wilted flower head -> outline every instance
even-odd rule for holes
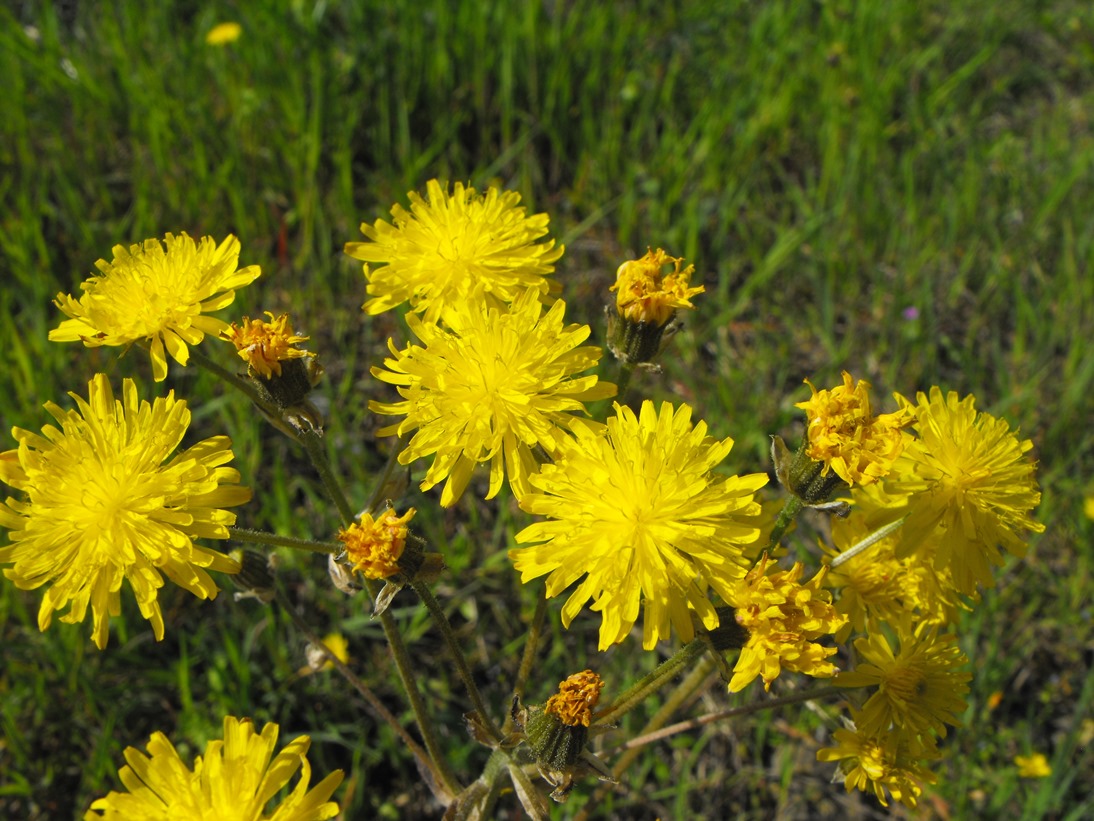
[[[548,278],[564,249],[552,241],[536,244],[536,240],[546,234],[549,218],[545,213],[527,217],[517,192],[503,192],[491,185],[483,195],[457,182],[451,195],[436,179],[427,183],[426,199],[410,191],[410,212],[396,204],[391,210],[393,224],[378,219],[373,225],[362,223],[361,230],[370,241],[346,243],[345,252],[350,256],[382,267],[363,266],[370,299],[362,307],[368,314],[378,314],[406,302],[428,322],[435,322],[447,308],[484,298],[493,308],[514,301],[530,287],[543,296],[552,289]]]
[[[600,693],[604,686],[603,680],[591,670],[586,670],[580,673],[572,675],[559,684],[559,693],[549,698],[545,707],[545,712],[557,716],[562,723],[572,726],[581,725],[587,727],[591,724],[592,711],[599,702]]]
[[[67,294],[58,294],[55,303],[69,318],[48,334],[51,341],[81,341],[89,347],[126,345],[142,341],[149,342],[155,381],[163,381],[167,372],[166,353],[184,366],[189,360],[188,344],[198,344],[206,334],[217,335],[229,329],[227,323],[204,314],[226,307],[234,301],[235,289],[248,284],[261,274],[258,265],[237,270],[240,242],[230,235],[218,247],[211,237],[203,237],[198,245],[185,232],[177,236],[168,232],[163,240],[149,239],[128,249],[121,245],[113,247],[114,260],[95,262],[102,275],[89,278],[81,286],[84,293],[78,300]]]
[[[366,578],[375,580],[389,578],[401,571],[399,561],[403,553],[409,533],[407,525],[416,513],[416,508],[409,508],[401,518],[390,507],[374,518],[368,511],[361,514],[358,521],[338,533],[338,539],[345,545],[346,557],[356,570],[361,572]]]
[[[425,346],[412,344],[400,351],[389,341],[392,356],[371,373],[378,379],[396,385],[404,401],[393,403],[370,401],[369,408],[377,413],[407,416],[402,422],[380,429],[380,436],[416,432],[398,459],[404,465],[422,456],[435,456],[421,486],[424,491],[445,480],[440,504],[450,507],[460,498],[477,464],[490,464],[489,500],[499,492],[505,473],[516,496],[528,492],[528,476],[538,466],[532,451],[538,445],[552,455],[568,435],[565,429],[575,413],[585,413],[584,402],[614,396],[615,385],[598,382],[597,375],[578,375],[595,366],[602,353],[597,346],[581,346],[591,332],[587,325],[563,325],[565,305],[558,299],[545,314],[534,289],[528,289],[506,310],[493,309],[481,301],[460,303],[445,314],[447,328],[426,323],[412,314],[406,317],[411,330]]]
[[[148,755],[131,746],[124,751],[127,765],[118,772],[127,792],[113,792],[93,802],[84,820],[107,819],[113,821],[189,819],[195,821],[320,821],[336,817],[340,807],[329,799],[344,777],[341,769],[333,772],[309,790],[311,767],[306,755],[310,746],[309,736],[299,736],[273,756],[280,726],[270,721],[258,735],[250,719],[224,718],[224,738],[208,742],[204,755],[196,757],[191,771],[162,732],[153,733],[147,746]],[[268,806],[299,769],[301,773],[295,787],[272,807]]]
[[[234,344],[241,359],[248,364],[250,370],[268,380],[275,375],[280,376],[282,372],[282,361],[316,356],[314,353],[296,347],[299,343],[307,341],[309,337],[295,334],[288,313],[275,317],[272,312],[266,311],[269,321],[244,316],[241,325],[231,323],[229,329],[220,333],[221,338]]]
[[[709,630],[718,625],[718,616],[707,596],[707,585],[727,599],[750,565],[744,550],[760,540],[760,506],[752,497],[767,481],[766,475],[724,476],[713,472],[731,450],[734,441],[708,438],[706,423],[691,424],[691,407],[662,404],[659,414],[647,400],[638,415],[617,403],[605,434],[575,426],[575,439],[566,442],[554,464],[545,464],[530,482],[538,491],[520,499],[523,510],[550,518],[529,526],[515,536],[518,543],[542,542],[509,552],[523,583],[548,573],[547,596],[554,596],[585,575],[562,609],[563,624],[567,627],[590,599],[603,616],[599,644],[601,651],[623,640],[634,626],[641,608],[645,608],[643,646],[650,650],[674,628],[686,642],[694,637],[693,612]]]
[[[107,644],[108,616],[120,613],[120,588],[124,578],[131,585],[143,616],[151,622],[157,641],[164,637],[164,624],[157,596],[164,575],[200,598],[214,598],[219,590],[205,568],[235,574],[240,566],[225,555],[196,545],[194,538],[227,539],[237,516],[220,508],[236,506],[251,499],[251,490],[239,486],[239,472],[223,466],[233,458],[228,437],[213,437],[171,456],[182,440],[191,418],[186,403],[175,399],[173,391],[151,403],[139,400],[134,382],[124,379],[122,400],[116,401],[106,376],[98,374],[90,381],[88,401],[72,393],[77,409],[65,411],[51,402],[44,406],[61,427],[46,426],[40,435],[17,428],[12,430],[20,448],[0,455],[0,479],[23,494],[24,500],[8,498],[0,507],[0,524],[9,529],[12,545],[0,549],[0,562],[15,563],[3,573],[22,589],[34,589],[50,583],[39,608],[38,623],[42,631],[50,625],[53,612],[71,605],[62,622],[81,623],[90,604],[94,623],[93,638],[100,650]]]

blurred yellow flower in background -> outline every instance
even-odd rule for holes
[[[1044,778],[1052,775],[1052,769],[1045,755],[1039,752],[1034,753],[1029,756],[1016,756],[1013,761],[1018,768],[1018,775],[1023,778]]]
[[[242,33],[242,28],[240,24],[235,22],[224,22],[216,25],[206,35],[205,41],[208,45],[221,46],[234,42],[239,39]]]

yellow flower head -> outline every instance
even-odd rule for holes
[[[84,819],[167,821],[185,818],[194,821],[322,821],[336,817],[340,807],[329,799],[344,777],[341,769],[333,772],[309,790],[311,767],[306,755],[310,746],[309,736],[299,736],[273,756],[280,726],[270,721],[258,735],[251,720],[225,716],[223,738],[208,742],[204,755],[196,757],[191,771],[162,732],[153,733],[147,746],[148,754],[129,746],[124,753],[127,765],[118,772],[127,792],[113,792],[93,802]],[[301,775],[295,786],[273,807],[266,806],[286,786],[299,769]]]
[[[898,555],[907,555],[916,549],[932,549],[936,567],[949,572],[959,593],[974,596],[978,584],[988,588],[993,584],[992,565],[1003,565],[1000,547],[1021,558],[1025,553],[1024,531],[1040,533],[1045,527],[1029,515],[1041,499],[1035,476],[1035,463],[1025,456],[1033,446],[1031,440],[1019,440],[1006,421],[975,410],[973,395],[960,399],[955,391],[944,396],[937,386],[929,394],[919,393],[915,406],[898,394],[897,398],[915,417],[916,438],[909,444],[884,484],[895,514],[906,514]]]
[[[972,674],[957,671],[968,664],[968,659],[957,644],[955,634],[940,634],[936,628],[924,623],[912,629],[909,618],[894,624],[898,634],[899,652],[895,653],[885,635],[878,629],[872,630],[868,636],[854,643],[862,659],[854,671],[840,674],[836,683],[842,687],[877,686],[877,691],[867,700],[856,723],[867,734],[883,733],[894,727],[923,735],[933,732],[945,737],[947,724],[960,727],[959,714],[966,709],[965,696]]]
[[[555,716],[566,725],[587,727],[591,724],[592,711],[598,703],[604,684],[601,678],[590,670],[586,670],[580,673],[570,676],[559,685],[559,693],[549,698],[544,711]]]
[[[820,589],[828,568],[823,567],[807,584],[799,583],[805,567],[798,562],[788,571],[767,572],[768,560],[766,555],[735,587],[727,601],[736,609],[736,621],[749,632],[749,638],[739,655],[729,687],[729,692],[739,692],[759,675],[763,677],[765,691],[784,669],[819,677],[832,677],[838,669],[826,659],[837,652],[836,647],[824,647],[812,640],[837,632],[848,620],[831,606],[829,593]]]
[[[167,233],[163,242],[150,238],[140,245],[113,247],[114,260],[95,262],[102,275],[89,278],[81,286],[83,293],[79,300],[59,293],[54,303],[69,317],[48,334],[51,341],[82,341],[86,347],[127,345],[139,341],[149,341],[155,381],[163,381],[168,370],[165,352],[184,366],[189,360],[188,344],[198,344],[206,334],[217,335],[229,329],[227,323],[204,314],[229,306],[235,298],[235,289],[247,285],[261,274],[258,265],[237,270],[240,242],[230,235],[218,247],[210,236],[196,244],[185,232],[177,236]]]
[[[708,438],[706,423],[691,424],[691,408],[663,403],[659,414],[651,401],[645,401],[638,415],[617,403],[605,433],[577,426],[554,464],[545,465],[530,481],[539,492],[521,498],[522,509],[549,518],[517,533],[517,543],[542,543],[508,552],[524,582],[548,574],[546,595],[554,597],[582,576],[586,576],[561,610],[563,623],[567,627],[589,600],[602,613],[599,646],[603,650],[627,637],[644,605],[643,647],[650,650],[673,629],[686,641],[693,639],[692,611],[709,630],[718,625],[718,616],[707,596],[707,585],[727,599],[750,565],[743,552],[760,539],[760,506],[752,497],[767,481],[765,474],[726,477],[713,472],[729,453],[734,441]]]
[[[903,411],[875,416],[872,412],[868,391],[869,383],[861,379],[856,385],[850,374],[843,371],[843,385],[829,390],[817,390],[809,380],[805,380],[813,392],[810,400],[795,405],[807,412],[807,456],[824,464],[823,475],[832,470],[849,485],[870,483],[887,474],[904,447],[902,429],[912,422],[911,415]]]
[[[345,252],[350,256],[382,267],[363,266],[370,298],[362,308],[373,316],[408,301],[413,312],[424,313],[425,322],[435,322],[445,309],[465,301],[485,298],[494,307],[514,301],[530,287],[545,296],[552,288],[546,277],[554,272],[554,264],[563,253],[562,245],[555,249],[553,240],[537,244],[536,240],[547,234],[549,218],[545,213],[527,217],[517,192],[503,192],[492,185],[483,195],[457,182],[451,195],[436,179],[427,183],[426,198],[410,191],[410,212],[396,204],[392,209],[393,224],[378,219],[373,225],[362,223],[361,230],[370,241],[346,243]]]
[[[679,308],[695,308],[689,298],[705,291],[705,286],[689,287],[690,278],[694,270],[693,264],[681,269],[683,259],[669,256],[661,249],[651,250],[642,258],[625,262],[618,267],[616,283],[610,289],[617,292],[617,308],[619,315],[634,322],[643,322],[661,326],[667,323]],[[668,263],[674,266],[672,271],[666,274],[662,270]]]
[[[200,598],[214,598],[219,590],[204,568],[235,574],[240,565],[226,556],[193,543],[196,538],[227,539],[237,516],[220,508],[237,506],[251,499],[251,490],[239,486],[239,472],[225,466],[233,457],[228,437],[213,437],[171,456],[182,440],[191,418],[186,403],[175,399],[173,391],[151,403],[139,401],[133,380],[124,379],[122,400],[116,401],[106,376],[98,374],[90,381],[88,401],[72,393],[78,408],[66,411],[51,402],[44,406],[61,427],[46,426],[40,435],[17,428],[12,431],[20,447],[0,457],[0,480],[23,493],[25,500],[7,499],[0,507],[0,524],[9,529],[12,545],[0,549],[0,562],[15,563],[3,573],[22,589],[34,589],[50,583],[39,608],[38,625],[43,631],[50,625],[53,612],[71,604],[62,622],[81,623],[90,604],[94,620],[93,639],[101,650],[108,641],[108,616],[120,613],[120,588],[124,578],[130,582],[143,616],[151,622],[157,640],[163,639],[164,623],[156,596],[165,576]]]
[[[838,729],[834,735],[837,747],[818,750],[817,757],[818,761],[838,761],[844,780],[846,790],[872,791],[883,806],[888,806],[886,792],[908,808],[915,808],[924,783],[936,783],[937,776],[920,764],[918,760],[935,758],[939,755],[933,745],[925,747],[911,735],[901,732],[888,732],[877,735],[871,735],[860,730]]]
[[[375,518],[368,511],[361,514],[359,523],[353,523],[347,528],[339,532],[338,538],[345,546],[347,557],[353,564],[355,570],[359,571],[367,578],[376,580],[390,577],[400,572],[399,561],[403,553],[409,532],[407,525],[416,513],[416,508],[409,508],[403,516],[397,516],[394,510],[389,508]]]
[[[290,318],[287,313],[275,318],[272,312],[266,311],[269,322],[260,319],[252,320],[244,315],[241,325],[231,324],[228,330],[221,332],[220,337],[234,344],[240,358],[246,362],[251,370],[268,380],[282,373],[282,361],[312,356],[316,354],[294,347],[310,338],[294,334]]]
[[[918,553],[904,558],[897,558],[895,549],[901,535],[897,531],[832,570],[825,579],[825,587],[840,591],[836,609],[849,617],[849,622],[837,636],[838,641],[844,641],[852,630],[859,633],[867,632],[869,622],[896,622],[907,613],[915,613],[918,620],[937,626],[954,622],[961,611],[968,608],[958,595],[948,574],[939,572]],[[823,548],[831,559],[868,537],[871,529],[864,517],[855,512],[848,518],[831,520],[834,549]]]
[[[242,33],[242,28],[240,24],[235,22],[224,22],[216,25],[206,34],[206,42],[208,45],[223,46],[233,42],[239,39]]]
[[[395,403],[369,402],[369,409],[382,414],[407,416],[402,422],[380,429],[380,436],[417,431],[398,459],[403,465],[423,456],[436,455],[420,487],[426,490],[446,479],[440,503],[451,507],[462,494],[477,463],[490,463],[489,500],[499,492],[505,472],[517,497],[528,492],[527,476],[537,468],[532,450],[538,443],[549,455],[556,452],[574,413],[585,413],[584,402],[614,396],[615,385],[598,382],[597,375],[577,375],[595,365],[603,352],[596,346],[579,347],[591,334],[588,325],[563,325],[565,305],[558,299],[545,314],[535,289],[527,289],[508,310],[497,310],[481,301],[458,304],[445,314],[446,328],[427,323],[412,314],[406,317],[411,330],[425,346],[411,345],[401,352],[389,341],[392,357],[384,360],[385,369],[372,368],[374,377],[397,386],[404,401]]]
[[[1034,753],[1029,756],[1015,756],[1014,761],[1018,768],[1018,776],[1024,778],[1043,778],[1052,775],[1052,769],[1045,755],[1041,753]]]

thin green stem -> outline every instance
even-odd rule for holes
[[[355,688],[378,717],[386,723],[406,745],[417,761],[420,769],[430,774],[431,779],[438,788],[433,790],[439,799],[447,803],[455,793],[454,784],[449,782],[424,749],[406,730],[398,719],[384,705],[368,686],[343,662],[323,642],[297,612],[295,608],[282,591],[277,589],[276,597],[279,604],[289,616],[298,630],[303,634],[310,644],[321,649],[338,672]],[[448,791],[447,796],[442,792],[438,793],[440,789]]]
[[[788,705],[826,698],[844,692],[840,687],[826,686],[800,692],[791,696],[755,702],[741,707],[724,710],[664,727],[653,732],[644,733],[616,747],[615,751],[631,750],[662,739],[728,718],[757,713],[766,710]]]
[[[650,694],[662,688],[680,669],[694,661],[707,649],[708,645],[704,640],[697,638],[682,647],[673,655],[615,699],[607,709],[596,715],[594,723],[598,725],[608,724],[633,709]]]
[[[441,633],[448,647],[458,674],[463,682],[474,709],[478,714],[483,727],[495,742],[500,742],[502,737],[500,731],[488,712],[486,705],[476,684],[454,631],[445,613],[427,585],[419,580],[411,580],[410,584],[423,602]]]
[[[777,547],[791,524],[803,507],[803,500],[791,494],[787,499],[777,519],[770,536],[768,544],[765,550],[769,551]]]
[[[620,367],[620,372],[616,383],[617,387],[616,399],[621,405],[625,405],[626,393],[628,389],[635,370],[635,365],[623,362]]]
[[[324,439],[318,431],[308,430],[300,433],[299,440],[303,445],[326,490],[329,497],[338,509],[343,527],[346,527],[354,521],[354,512],[340,482],[334,472],[329,460],[324,444]]]
[[[444,784],[455,795],[462,790],[438,741],[436,731],[427,711],[417,683],[417,678],[408,652],[392,616],[386,611],[378,615],[401,681],[427,749],[442,775]],[[365,584],[374,602],[377,598],[381,586],[377,581],[365,579]]]
[[[217,363],[194,347],[191,347],[189,355],[192,362],[211,373],[242,392],[264,411],[276,417],[280,415],[279,409],[265,398],[250,381]]]
[[[279,547],[289,547],[295,549],[312,552],[330,554],[337,554],[343,549],[340,542],[323,542],[294,537],[285,536],[246,528],[230,527],[228,529],[231,538],[237,541]]]
[[[835,568],[856,556],[900,528],[907,519],[907,515],[895,521],[881,527],[847,550],[842,552],[831,561],[830,566]]]
[[[398,457],[402,450],[406,439],[401,436],[390,452],[382,474],[376,484],[367,504],[366,510],[371,513],[376,512],[383,500],[385,488],[387,488],[398,462]]]
[[[536,607],[529,625],[529,630],[516,680],[514,684],[512,697],[510,703],[522,698],[535,661],[536,653],[544,622],[547,609],[547,598],[545,593],[537,599]],[[511,715],[507,715],[503,727],[503,732],[511,732],[513,723]]]
[[[708,657],[699,659],[686,676],[667,697],[661,706],[648,721],[643,730],[643,734],[649,734],[661,728],[683,704],[693,697],[696,693],[709,679],[715,667],[714,661]],[[627,749],[612,768],[612,775],[618,781],[640,754],[640,749]],[[575,817],[575,821],[584,821],[607,794],[611,787],[606,784],[600,786],[580,813]],[[701,639],[696,639],[688,645],[693,644],[706,645]]]

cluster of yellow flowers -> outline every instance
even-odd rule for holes
[[[603,357],[589,326],[565,323],[566,306],[551,275],[564,249],[547,239],[548,216],[526,214],[518,194],[433,182],[385,221],[360,226],[368,241],[346,244],[346,253],[364,262],[369,315],[406,305],[407,330],[417,341],[401,347],[389,339],[389,356],[371,373],[397,390],[399,401],[370,401],[373,412],[398,418],[379,434],[407,438],[398,462],[432,459],[419,486],[424,492],[443,482],[440,504],[456,505],[481,465],[489,465],[485,499],[496,497],[506,480],[522,510],[541,518],[520,531],[509,555],[523,582],[545,576],[548,598],[575,586],[561,612],[567,627],[586,606],[601,614],[600,650],[627,640],[642,615],[642,646],[648,650],[675,633],[686,642],[724,628],[717,603],[728,605],[742,637],[729,689],[736,693],[758,677],[768,689],[783,670],[834,679],[843,688],[871,688],[820,758],[840,762],[848,785],[914,806],[947,725],[957,725],[970,675],[951,626],[1002,562],[1000,548],[1021,556],[1026,533],[1044,529],[1029,515],[1040,499],[1026,442],[1004,422],[974,409],[974,399],[932,388],[883,415],[872,412],[867,384],[843,373],[843,385],[817,391],[804,403],[807,433],[796,457],[776,469],[795,505],[819,505],[838,491],[853,515],[834,524],[824,566],[805,584],[803,563],[781,568],[776,534],[758,499],[768,475],[721,473],[734,440],[712,436],[687,404],[642,402],[637,411],[619,401],[604,424],[590,417],[586,404],[616,396],[617,388],[591,372]],[[96,645],[106,647],[109,616],[118,614],[121,580],[127,579],[158,640],[165,629],[156,598],[163,575],[204,599],[218,592],[205,568],[237,573],[233,559],[195,544],[196,537],[225,539],[236,516],[223,509],[247,502],[226,436],[211,438],[172,456],[188,427],[190,412],[174,395],[142,403],[130,379],[116,401],[106,376],[96,375],[72,412],[46,405],[61,428],[13,432],[20,447],[0,455],[0,479],[24,496],[0,504],[0,521],[11,533],[12,545],[0,550],[6,576],[25,589],[48,585],[38,619],[45,630],[55,610],[70,605],[64,621],[79,622],[92,610]],[[168,355],[183,365],[205,334],[233,342],[253,378],[271,386],[308,357],[287,315],[229,325],[206,315],[233,302],[234,290],[259,277],[257,265],[238,269],[239,241],[169,235],[128,249],[118,245],[79,299],[59,294],[56,305],[68,316],[49,338],[89,345],[147,345],[156,381],[166,378]],[[675,317],[703,287],[689,285],[693,267],[659,249],[619,267],[610,347],[625,369],[650,365],[674,329]],[[399,573],[409,513],[367,514],[340,533],[354,570],[376,579]],[[860,663],[839,675],[829,637],[854,644]],[[251,735],[226,721],[227,751],[251,758]],[[334,785],[328,780],[300,799],[323,818]],[[126,756],[145,782],[156,772],[139,753]],[[152,765],[174,754],[167,740],[154,737]],[[94,807],[123,813],[127,801],[109,796]]]

